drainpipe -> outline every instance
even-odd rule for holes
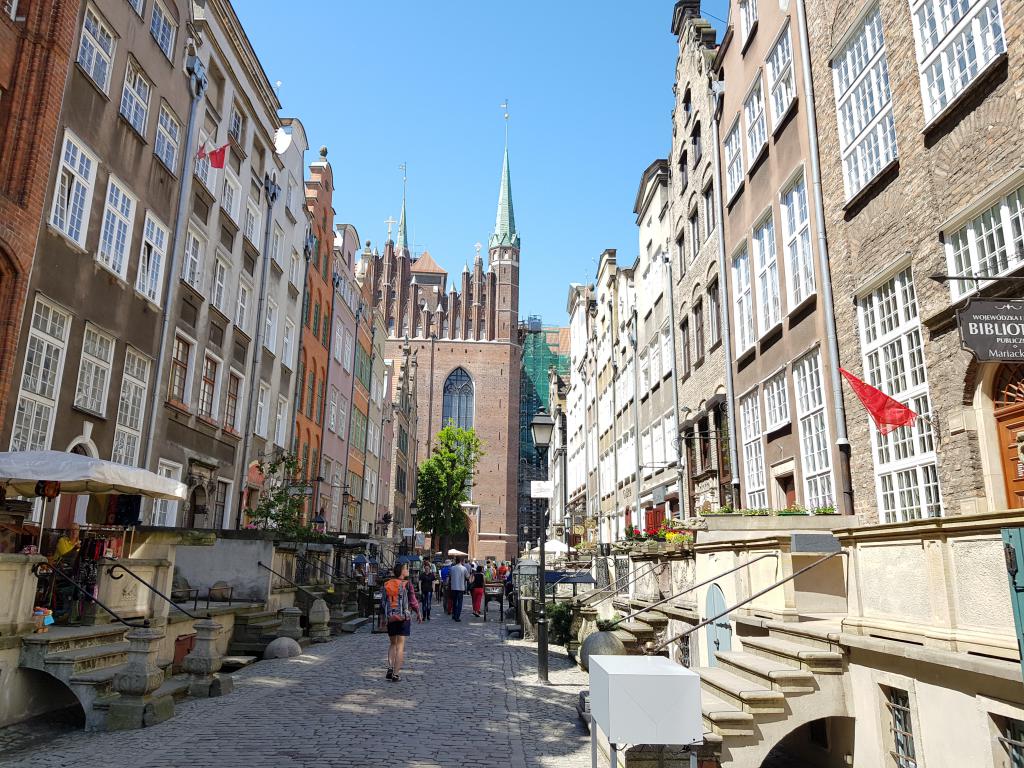
[[[645,516],[640,505],[642,468],[641,461],[640,409],[639,404],[641,397],[639,382],[639,367],[637,357],[639,338],[638,315],[634,299],[634,306],[631,316],[631,322],[633,326],[633,335],[630,339],[633,355],[634,381],[635,390],[633,399],[635,450],[635,464],[636,468],[634,510],[637,518],[634,525],[646,530]]]
[[[722,173],[719,134],[719,124],[721,116],[723,85],[720,81],[712,81],[710,87],[714,118],[711,122],[713,131],[712,142],[714,161],[716,224],[719,247],[719,281],[722,300],[720,307],[720,317],[722,325],[724,353],[727,364],[725,369],[728,415],[729,454],[731,474],[732,496],[731,505],[737,505],[740,499],[739,490],[740,485],[736,435],[736,417],[733,363],[731,358],[732,352],[731,329],[729,318],[729,309],[730,305],[724,234],[724,211],[722,195]]]
[[[148,422],[148,436],[144,466],[156,471],[152,464],[157,414],[160,406],[161,389],[165,375],[165,356],[170,319],[170,310],[177,293],[173,290],[179,270],[178,246],[187,218],[192,176],[190,166],[195,148],[196,126],[199,104],[207,89],[208,81],[204,66],[194,52],[186,60],[185,71],[189,78],[190,105],[185,139],[174,230],[170,249],[171,259],[164,277],[164,301],[162,307],[159,343],[156,358],[156,369]]]
[[[354,408],[354,392],[356,376],[354,365],[355,348],[358,344],[358,332],[364,308],[364,302],[360,299],[355,316],[355,324],[353,338],[353,362],[350,376],[351,380],[348,413],[348,422],[345,428],[345,452],[342,478],[343,496],[343,501],[346,494],[351,498],[351,488],[348,482],[348,471],[351,448],[351,430]],[[346,508],[345,517],[347,522],[348,516]]]
[[[261,275],[257,302],[256,325],[254,339],[254,360],[249,379],[249,397],[246,407],[246,418],[240,455],[241,459],[237,477],[238,501],[235,528],[240,528],[244,506],[244,492],[246,483],[253,429],[254,410],[258,399],[258,382],[262,364],[265,327],[264,309],[265,305],[271,256],[269,252],[273,209],[280,193],[280,187],[266,171],[263,182],[266,204],[264,235],[261,252]],[[267,401],[265,413],[269,425],[269,413],[273,404]],[[267,443],[271,437],[267,434]]]
[[[849,470],[850,442],[848,438],[841,376],[839,372],[839,354],[830,268],[825,226],[820,163],[817,139],[816,113],[809,55],[810,50],[804,0],[796,0],[798,23],[803,49],[800,55],[809,140],[809,155],[815,204],[814,209],[819,269],[822,282],[823,313],[826,326],[826,336],[829,354],[832,364],[828,366],[835,414],[836,430],[836,444],[840,458],[838,477],[844,499],[843,512],[852,512],[853,502]]]
[[[681,519],[686,517],[684,504],[683,487],[683,456],[678,419],[680,414],[680,400],[676,374],[677,370],[676,366],[677,362],[676,356],[677,344],[675,307],[672,292],[673,278],[671,256],[668,242],[666,241],[665,259],[667,284],[665,294],[668,300],[671,341],[673,353],[673,374],[671,378],[673,393],[673,406],[677,421],[674,439],[677,446],[676,473],[676,480],[679,510],[679,515]]]

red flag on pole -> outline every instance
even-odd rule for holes
[[[885,435],[897,428],[907,426],[913,426],[919,416],[916,412],[873,386],[863,381],[843,368],[839,369],[874,421],[880,433]]]
[[[211,168],[221,169],[224,168],[227,149],[229,145],[227,143],[216,149],[210,151],[208,155]]]

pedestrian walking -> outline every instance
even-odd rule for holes
[[[460,622],[464,595],[468,585],[469,572],[463,564],[460,557],[451,568],[449,572],[449,589],[451,597],[452,609],[452,617],[454,621]]]
[[[409,580],[409,569],[407,563],[396,563],[393,570],[394,577],[385,583],[382,593],[381,603],[387,625],[389,638],[389,649],[386,679],[396,682],[400,681],[400,672],[404,662],[406,638],[410,637],[412,616],[415,612],[418,621],[422,621],[420,606],[413,587]]]
[[[478,566],[471,577],[472,590],[471,588],[473,611],[474,616],[481,617],[481,612],[485,583],[485,574],[482,567]]]
[[[510,570],[507,561],[504,561],[498,569],[498,580],[504,582],[506,577]]]
[[[432,566],[428,561],[424,566],[419,578],[420,588],[420,600],[422,608],[423,621],[429,621],[431,616],[431,609],[434,590],[434,584],[437,578]]]
[[[451,615],[452,610],[450,588],[450,582],[449,575],[453,564],[451,560],[446,559],[440,571],[441,590],[443,601],[443,606],[446,614]]]

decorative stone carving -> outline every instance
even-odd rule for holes
[[[222,678],[217,686],[212,685],[222,664],[221,655],[217,649],[216,642],[223,626],[212,619],[203,619],[195,622],[194,627],[196,635],[192,651],[183,659],[183,667],[190,675],[189,695],[196,697],[208,697],[229,692],[232,687],[231,677]]]
[[[331,616],[330,611],[325,600],[318,598],[313,602],[308,614],[309,630],[309,636],[312,642],[316,643],[327,642],[330,638],[330,629],[329,624]]]
[[[125,669],[114,676],[113,687],[121,696],[111,704],[107,715],[106,726],[108,730],[135,729],[155,724],[174,716],[174,703],[171,695],[154,695],[164,682],[164,674],[157,664],[157,655],[160,642],[165,636],[164,631],[154,628],[133,628],[125,635],[130,645]]]
[[[290,638],[297,641],[302,637],[302,630],[300,625],[301,611],[298,607],[289,607],[279,610],[278,613],[282,622],[277,634],[280,637]]]

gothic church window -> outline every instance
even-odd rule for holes
[[[448,425],[451,421],[457,427],[468,429],[473,427],[474,417],[474,388],[472,380],[467,372],[461,367],[454,370],[446,380],[443,390],[442,425]]]

